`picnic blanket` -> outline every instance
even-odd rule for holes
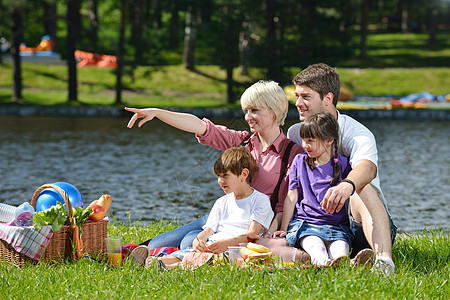
[[[171,254],[172,253],[179,250],[177,247],[159,247],[157,248],[151,249],[149,255],[152,256],[159,257]],[[140,245],[134,244],[127,244],[122,247],[122,259],[124,259],[129,256],[130,256],[132,251]]]
[[[31,226],[26,227],[12,226],[9,224],[0,224],[0,239],[5,241],[13,247],[16,251],[38,261],[44,253],[53,235],[53,231],[51,230],[51,226],[43,226],[40,231]]]

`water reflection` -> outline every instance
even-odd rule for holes
[[[70,182],[78,188],[82,194],[86,205],[106,192],[113,197],[111,212],[121,221],[127,221],[127,211],[133,220],[152,221],[162,219],[179,219],[181,223],[188,222],[209,211],[212,204],[222,193],[211,170],[218,151],[198,144],[194,136],[172,128],[156,120],[139,129],[126,129],[127,119],[99,118],[13,117],[0,117],[0,170],[2,177],[0,188],[0,202],[17,205],[30,200],[35,189],[42,184],[58,181]],[[377,139],[380,155],[381,183],[394,219],[402,231],[415,231],[440,225],[449,226],[450,204],[450,172],[449,122],[377,121],[366,121],[366,125],[373,131]],[[218,123],[240,128],[246,127],[241,120],[217,120]]]

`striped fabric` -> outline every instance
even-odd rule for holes
[[[51,226],[43,226],[39,231],[31,226],[25,227],[11,226],[7,224],[0,224],[0,239],[4,240],[13,247],[16,251],[38,261],[44,253],[46,248],[48,245],[52,236],[53,236],[53,231],[51,230]]]

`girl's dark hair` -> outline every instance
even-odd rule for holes
[[[332,150],[330,159],[332,159],[333,171],[332,179],[330,185],[336,185],[339,181],[341,172],[339,165],[337,161],[338,154],[339,138],[339,125],[336,118],[328,113],[317,113],[306,118],[300,127],[300,136],[302,139],[309,138],[315,138],[323,141],[326,140],[333,140],[332,146]],[[312,171],[315,167],[314,163],[315,159],[308,156],[304,159]]]

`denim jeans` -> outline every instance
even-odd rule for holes
[[[352,241],[353,237],[350,231],[350,227],[346,224],[336,225],[322,225],[312,224],[302,220],[294,220],[289,223],[288,230],[286,237],[287,241],[289,242],[289,246],[300,248],[300,242],[301,238],[310,235],[316,236],[320,238],[325,241],[333,241],[340,240],[344,241],[350,245]]]
[[[209,215],[205,215],[205,216],[168,232],[163,233],[155,237],[149,241],[148,246],[151,249],[162,247],[177,247],[183,250],[192,247],[192,243],[195,238],[203,229],[202,227],[205,225]]]

